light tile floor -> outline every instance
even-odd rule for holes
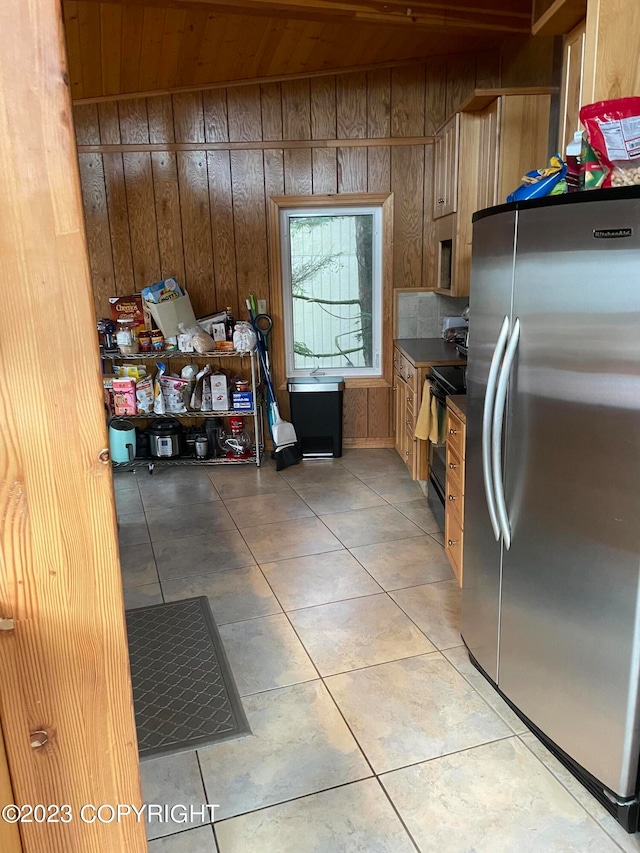
[[[459,635],[459,592],[442,549],[442,537],[424,498],[392,450],[350,450],[340,460],[307,462],[279,473],[268,460],[260,472],[251,466],[159,469],[115,477],[125,601],[127,608],[207,594],[220,629],[253,735],[194,752],[142,762],[142,784],[146,802],[166,804],[219,804],[215,826],[152,823],[148,828],[150,853],[419,853],[601,853],[640,850],[640,842],[627,834],[540,744],[471,665]]]

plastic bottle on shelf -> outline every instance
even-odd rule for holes
[[[122,318],[117,321],[116,338],[116,343],[122,355],[130,355],[137,354],[139,350],[138,340],[135,322],[134,318]]]
[[[580,174],[581,170],[580,165],[583,137],[582,131],[576,131],[572,140],[567,146],[565,159],[567,168],[566,177],[567,191],[572,193],[580,190]]]
[[[226,309],[225,330],[226,340],[233,342],[233,334],[235,323],[234,317],[231,312],[231,307],[227,307]]]

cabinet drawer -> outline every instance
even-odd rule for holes
[[[447,414],[446,437],[447,443],[462,461],[465,457],[465,426],[460,419],[448,409]]]
[[[402,365],[401,372],[410,390],[415,391],[416,369],[406,357],[402,356]]]
[[[458,581],[462,586],[463,552],[463,530],[458,518],[454,513],[447,511],[445,519],[445,551]]]
[[[450,482],[453,488],[457,490],[460,494],[464,495],[464,463],[455,452],[449,444],[447,447],[447,461],[446,478],[447,486]]]
[[[409,442],[413,441],[414,437],[415,429],[415,419],[411,413],[405,412],[404,427]]]
[[[405,428],[407,433],[411,440],[413,440],[415,432],[415,427],[417,418],[412,412],[407,409],[405,416]]]
[[[405,451],[405,462],[413,478],[414,458],[414,441],[412,437],[408,437],[407,442],[407,447]]]
[[[461,488],[451,478],[447,477],[445,493],[446,503],[446,512],[452,512],[457,516],[461,528],[464,527],[463,517],[464,511],[464,496]]]
[[[403,380],[406,380],[406,376],[405,363],[407,361],[397,348],[394,352],[394,360],[393,358],[394,369]]]
[[[407,409],[414,418],[414,421],[419,411],[418,399],[418,395],[416,392],[412,392],[410,388],[408,388],[406,403]]]

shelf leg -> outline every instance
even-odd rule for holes
[[[259,424],[258,409],[258,393],[255,356],[256,352],[254,349],[250,354],[252,389],[254,397],[254,436],[256,463],[256,467],[260,468],[261,460]]]

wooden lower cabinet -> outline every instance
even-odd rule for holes
[[[463,568],[464,506],[465,456],[466,424],[447,407],[447,422],[446,427],[447,445],[446,462],[447,466],[446,481],[445,524],[445,551],[458,582],[462,587]]]
[[[428,443],[414,438],[415,425],[421,404],[426,370],[412,365],[405,357],[398,354],[397,349],[394,358],[394,420],[395,448],[405,463],[414,480],[428,480]]]
[[[406,439],[405,420],[407,393],[407,388],[406,384],[398,372],[394,376],[394,415],[395,449],[402,458],[406,460],[407,443]]]
[[[445,516],[445,550],[450,563],[460,586],[462,586],[463,560],[463,526],[460,517],[448,507]]]
[[[410,359],[401,346],[394,342],[393,359],[393,415],[394,447],[407,466],[413,480],[425,481],[429,479],[428,451],[429,443],[415,438],[415,430],[424,395],[430,393],[426,383],[433,365],[448,365],[463,364],[453,346],[441,344],[427,350],[434,356],[421,358],[414,353]],[[450,348],[451,354],[443,352],[440,347]],[[445,223],[446,217],[438,220]]]

